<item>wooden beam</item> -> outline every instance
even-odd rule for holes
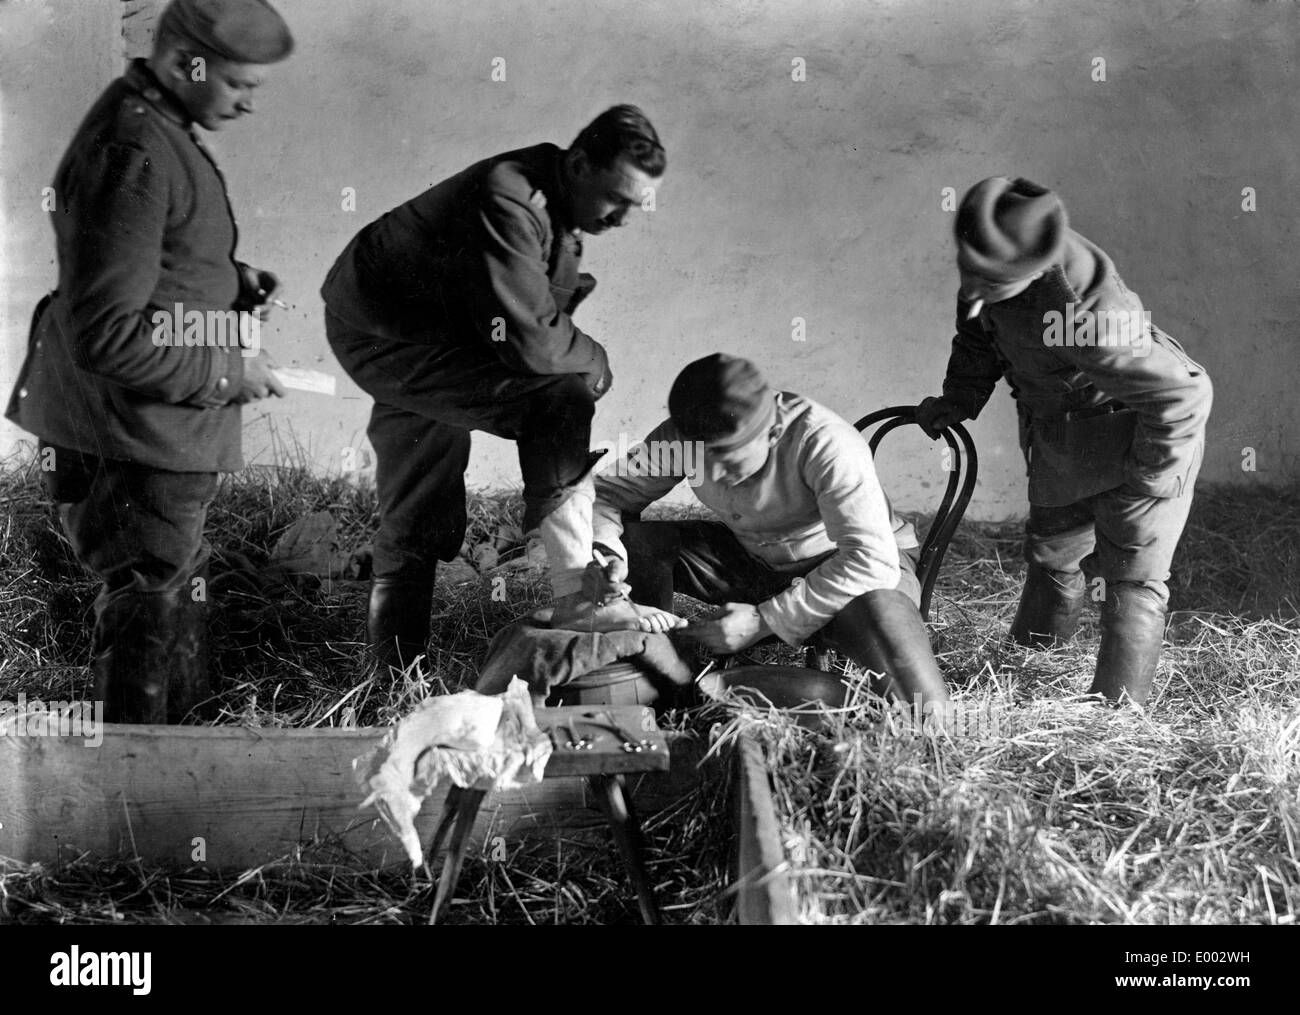
[[[244,869],[296,854],[302,844],[337,845],[357,860],[377,867],[405,861],[403,851],[373,811],[357,809],[364,796],[353,775],[352,760],[378,744],[386,729],[314,730],[105,725],[102,743],[91,748],[78,738],[0,736],[0,855],[24,862],[54,863],[87,852],[98,858],[139,858],[145,861]],[[478,847],[493,840],[603,828],[603,820],[581,777],[592,769],[591,753],[559,749],[551,757],[544,782],[519,790],[491,794],[483,805],[472,840]],[[634,773],[627,777],[641,811],[653,814],[692,784],[700,752],[682,737],[668,738],[659,730],[641,732],[642,707],[610,708],[623,728],[659,741],[661,749],[612,761],[613,769]],[[427,843],[446,793],[439,789],[426,800],[416,826]],[[307,850],[302,862],[339,862],[337,850]],[[555,714],[581,709],[538,709],[538,723],[547,729]]]
[[[736,829],[735,866],[735,887],[737,895],[737,918],[742,925],[782,925],[795,924],[793,888],[773,802],[765,755],[759,742],[745,730],[741,730],[735,758],[734,810]]]

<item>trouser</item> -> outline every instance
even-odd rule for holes
[[[511,372],[489,352],[392,341],[358,330],[326,310],[326,331],[332,350],[350,377],[375,400],[367,432],[376,454],[376,484],[380,507],[380,525],[374,544],[373,567],[376,580],[419,581],[431,574],[438,560],[452,561],[462,545],[466,527],[464,472],[468,464],[471,431],[477,430],[515,441],[524,485],[525,529],[531,529],[568,498],[591,469],[590,434],[595,398],[581,375],[530,375]]]
[[[830,553],[804,562],[797,571],[777,572],[750,554],[723,523],[700,520],[675,522],[625,521],[622,541],[627,553],[632,600],[641,604],[671,611],[675,591],[714,605],[729,602],[759,603],[784,591],[795,578],[804,576],[829,557]],[[897,588],[919,607],[921,589],[914,570],[921,551],[916,548],[899,551],[901,576]],[[861,622],[852,603],[818,633],[818,639],[833,646],[838,628]]]
[[[196,586],[193,580],[204,575],[211,550],[203,535],[207,511],[219,485],[217,473],[165,471],[142,465],[106,459],[42,442],[39,457],[45,489],[57,506],[62,526],[79,561],[103,581],[96,603],[92,646],[98,693],[108,693],[104,716],[109,721],[176,721],[207,696],[204,634],[207,599],[205,583]],[[146,708],[137,702],[149,687],[160,696],[157,709]],[[170,682],[172,699],[169,710],[165,688]]]
[[[1192,499],[1192,482],[1188,483],[1182,496],[1174,498],[1154,498],[1122,486],[1063,506],[1031,505],[1026,530],[1024,553],[1027,562],[1065,579],[1083,570],[1094,590],[1091,598],[1102,599],[1105,591],[1094,580],[1100,577],[1106,586],[1123,583],[1144,587],[1157,597],[1162,604],[1167,604],[1171,561],[1188,517]]]

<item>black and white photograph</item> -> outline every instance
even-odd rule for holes
[[[19,986],[193,997],[187,976],[211,968],[171,926],[1125,926],[1007,944],[983,929],[961,969],[1015,947],[1032,967],[1083,950],[1066,989],[1101,998],[1209,991],[1220,1003],[1270,982],[1268,926],[1294,926],[1300,888],[1300,3],[1259,0],[0,0],[0,924],[41,947]],[[844,955],[877,942],[901,962],[917,947],[873,929]],[[288,950],[312,932],[273,931]]]

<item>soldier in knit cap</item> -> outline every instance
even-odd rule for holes
[[[597,477],[594,534],[597,550],[625,561],[632,598],[648,607],[671,612],[674,591],[720,606],[714,617],[685,629],[713,651],[734,654],[773,634],[793,646],[814,636],[883,678],[877,689],[912,703],[915,695],[934,705],[949,700],[919,610],[920,587],[915,575],[916,541],[910,526],[896,518],[879,484],[868,444],[848,422],[804,396],[771,389],[751,361],[717,353],[689,364],[675,380],[668,398],[669,416],[617,465]],[[686,479],[717,518],[705,521],[641,522],[639,513]],[[643,630],[672,630],[676,625],[660,616],[643,620]]]
[[[1108,255],[1069,227],[1065,210],[1055,193],[1024,179],[989,178],[972,188],[959,207],[956,224],[960,285],[956,331],[942,395],[922,401],[919,420],[932,437],[954,422],[977,417],[1001,376],[1007,378],[1018,405],[1021,444],[1028,462],[1030,512],[1026,527],[1025,554],[1029,568],[1010,636],[1018,643],[1037,646],[1064,642],[1075,633],[1090,577],[1101,596],[1101,639],[1091,692],[1144,704],[1153,684],[1164,630],[1171,559],[1187,519],[1202,454],[1213,389],[1206,373],[1175,340],[1152,325],[1137,296],[1125,287]]]
[[[38,437],[45,482],[77,558],[102,579],[91,642],[96,699],[103,700],[107,722],[175,723],[208,697],[203,576],[209,550],[202,532],[219,473],[242,467],[240,405],[283,392],[249,322],[263,317],[277,280],[234,259],[236,229],[222,176],[193,128],[216,130],[253,111],[253,97],[270,64],[289,55],[293,41],[282,18],[264,0],[175,0],[161,15],[152,57],[137,60],[105,91],[78,128],[54,178],[58,289],[37,306],[27,355],[7,411],[7,417]]]

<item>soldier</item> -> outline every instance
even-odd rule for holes
[[[344,368],[375,400],[367,432],[376,453],[376,479],[381,511],[367,624],[369,644],[384,665],[407,665],[426,648],[436,563],[455,559],[465,535],[465,474],[473,429],[516,441],[524,484],[525,530],[540,529],[557,605],[555,627],[582,619],[581,583],[591,552],[590,426],[596,403],[613,381],[604,347],[576,327],[571,316],[596,283],[579,269],[584,233],[597,235],[622,224],[663,176],[667,158],[656,131],[638,108],[624,105],[608,109],[584,129],[567,151],[547,142],[487,158],[429,189],[362,229],[337,260],[323,285],[328,342]]]
[[[1085,572],[1104,593],[1096,673],[1089,693],[1146,703],[1156,670],[1164,630],[1171,559],[1186,521],[1202,454],[1213,389],[1204,368],[1190,359],[1175,340],[1152,325],[1137,296],[1125,287],[1107,253],[1069,227],[1065,210],[1057,195],[1024,179],[990,178],[976,185],[964,198],[955,220],[960,284],[956,335],[941,396],[924,399],[918,417],[933,437],[951,423],[978,416],[1000,377],[1006,377],[1018,404],[1021,445],[1028,461],[1030,506],[1024,551],[1029,568],[1010,636],[1024,646],[1060,643],[1074,635],[1086,592]]]
[[[91,669],[107,722],[176,723],[208,696],[203,577],[209,552],[202,530],[220,473],[242,467],[240,404],[284,392],[258,346],[248,311],[263,313],[277,280],[234,259],[236,229],[222,176],[193,128],[216,129],[253,111],[253,96],[272,64],[291,53],[292,37],[282,18],[264,0],[174,0],[161,15],[151,58],[137,60],[102,95],[78,129],[54,179],[58,288],[37,306],[30,346],[6,415],[38,438],[46,485],[77,558],[104,581],[95,605]]]
[[[610,471],[597,477],[594,534],[597,550],[624,562],[633,598],[664,613],[643,619],[644,630],[669,631],[683,623],[670,615],[675,590],[721,607],[713,618],[691,624],[684,632],[719,653],[736,653],[773,634],[793,646],[814,636],[883,678],[877,688],[911,704],[917,694],[931,707],[949,700],[918,609],[921,588],[915,576],[916,540],[910,526],[895,517],[877,479],[870,450],[859,432],[833,412],[800,395],[772,390],[751,361],[716,353],[687,365],[675,380],[668,398],[669,417]],[[639,514],[685,479],[717,519],[702,521],[639,521]]]

